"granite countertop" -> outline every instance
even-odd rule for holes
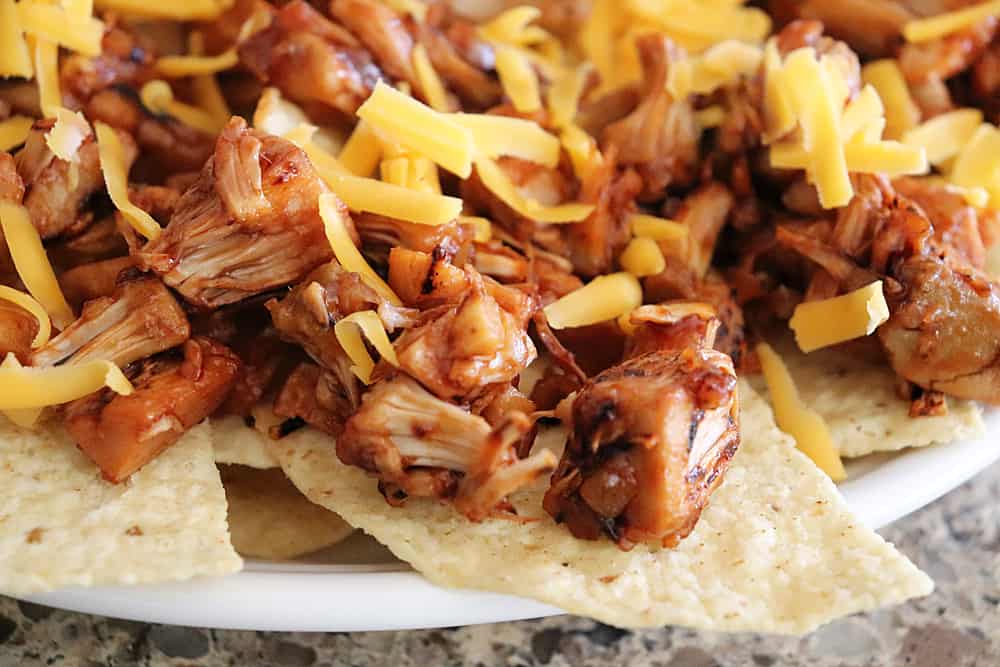
[[[837,621],[804,638],[706,633],[677,629],[627,632],[579,618],[569,617],[428,631],[316,634],[215,631],[138,623],[65,612],[0,597],[0,665],[50,665],[91,667],[136,665],[200,667],[221,665],[330,666],[383,665],[392,667],[462,665],[610,667],[629,666],[671,667],[778,666],[833,666],[990,667],[1000,665],[1000,525],[995,507],[1000,496],[1000,464],[996,464],[966,485],[881,532],[935,579],[938,589],[930,596],[899,607]]]

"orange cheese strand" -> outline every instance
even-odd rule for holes
[[[386,362],[398,367],[398,359],[382,322],[375,311],[368,310],[353,313],[337,322],[335,326],[335,334],[338,341],[353,363],[351,371],[366,384],[370,384],[375,365],[362,338],[362,333]]]
[[[34,122],[32,118],[24,116],[14,116],[0,122],[0,151],[8,151],[24,143],[29,135],[32,126]]]
[[[762,343],[755,347],[768,388],[777,426],[795,439],[799,450],[805,454],[834,481],[841,481],[846,478],[846,473],[828,427],[822,417],[803,403],[791,375],[779,355],[767,343]]]
[[[364,281],[378,293],[395,305],[401,305],[401,300],[376,272],[369,265],[351,238],[343,218],[339,203],[335,195],[327,193],[320,196],[319,201],[319,211],[324,223],[327,238],[338,261],[347,270],[359,274]]]
[[[6,361],[0,366],[0,410],[23,410],[63,404],[83,397],[107,387],[121,395],[130,395],[134,389],[117,365],[109,361],[97,360],[74,364],[42,368],[22,367],[14,359],[14,363]],[[9,354],[7,360],[14,356]]]
[[[38,323],[38,330],[31,344],[32,349],[40,347],[48,341],[51,335],[51,322],[48,314],[39,302],[30,295],[7,286],[0,285],[0,299],[8,301],[25,310],[35,317]]]
[[[0,0],[0,77],[16,77],[31,78],[33,71],[31,56],[23,32],[16,3],[12,0]]]
[[[98,144],[100,164],[108,193],[113,203],[132,227],[145,238],[151,240],[159,237],[162,231],[159,225],[148,213],[132,203],[128,197],[127,173],[121,143],[114,129],[98,121],[95,127]]]
[[[27,210],[22,206],[7,202],[0,201],[0,224],[16,269],[19,276],[31,295],[40,303],[59,329],[63,329],[73,322],[75,317],[60,288],[37,231],[31,221]]]

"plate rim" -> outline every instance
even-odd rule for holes
[[[304,563],[277,563],[248,560],[245,570],[228,576],[154,585],[69,588],[42,594],[13,597],[51,607],[137,621],[222,629],[273,631],[361,631],[423,629],[540,618],[565,613],[560,609],[528,599],[474,590],[439,587],[404,565],[387,564],[331,565]],[[984,411],[985,431],[980,437],[896,452],[885,462],[839,485],[839,490],[862,523],[876,530],[936,500],[1000,459],[1000,408]],[[907,493],[887,503],[884,489],[909,479],[919,479],[921,484],[905,486]],[[918,474],[934,469],[935,475]]]

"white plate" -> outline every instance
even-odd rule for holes
[[[40,604],[101,615],[145,621],[205,627],[281,631],[360,631],[440,627],[541,617],[562,613],[556,608],[525,599],[467,590],[446,589],[434,586],[364,538],[354,538],[323,555],[340,564],[249,562],[245,571],[228,577],[167,585],[70,589],[25,598]],[[895,455],[878,455],[853,463],[849,468],[850,479],[839,488],[862,522],[877,529],[923,506],[969,479],[1000,457],[1000,410],[987,414],[987,435],[980,439],[908,451]]]

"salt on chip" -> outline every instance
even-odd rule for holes
[[[259,427],[247,425],[243,418],[233,415],[211,419],[212,437],[216,462],[222,464],[237,464],[260,469],[274,468],[279,465],[268,448],[267,443],[270,437],[261,431],[268,425],[264,424]]]
[[[21,429],[0,417],[0,592],[15,595],[38,593],[62,587],[152,583],[184,580],[203,575],[221,575],[239,571],[243,562],[231,546],[226,521],[226,498],[213,457],[209,426],[205,423],[189,431],[183,438],[120,485],[104,482],[97,467],[78,450],[72,438],[56,422],[47,422],[35,430]]]
[[[226,465],[221,468],[221,475],[228,502],[228,520],[233,546],[242,556],[273,560],[289,560],[333,545],[349,536],[354,529],[333,512],[308,500],[287,478],[279,468],[260,469],[239,465]]]
[[[473,524],[443,503],[412,498],[401,508],[389,507],[366,472],[340,464],[328,437],[308,429],[271,444],[287,475],[310,499],[340,513],[347,521],[375,537],[437,585],[482,589],[533,598],[620,627],[646,627],[670,624],[712,630],[805,633],[834,618],[930,593],[933,582],[877,534],[858,523],[831,481],[777,429],[767,404],[745,383],[741,383],[743,442],[724,481],[694,530],[676,549],[653,551],[642,545],[623,553],[611,541],[579,541],[540,510],[546,479],[510,498],[521,516],[538,520],[525,522],[495,519]]]
[[[785,363],[805,404],[819,413],[827,424],[842,457],[858,457],[876,452],[895,451],[909,447],[918,447],[976,437],[984,432],[981,407],[976,402],[947,397],[948,414],[940,416],[909,417],[910,403],[897,396],[894,375],[884,361],[872,358],[856,347],[829,348],[803,354],[790,339],[780,341],[774,346]],[[766,396],[766,385],[759,376],[752,379],[752,384]]]

